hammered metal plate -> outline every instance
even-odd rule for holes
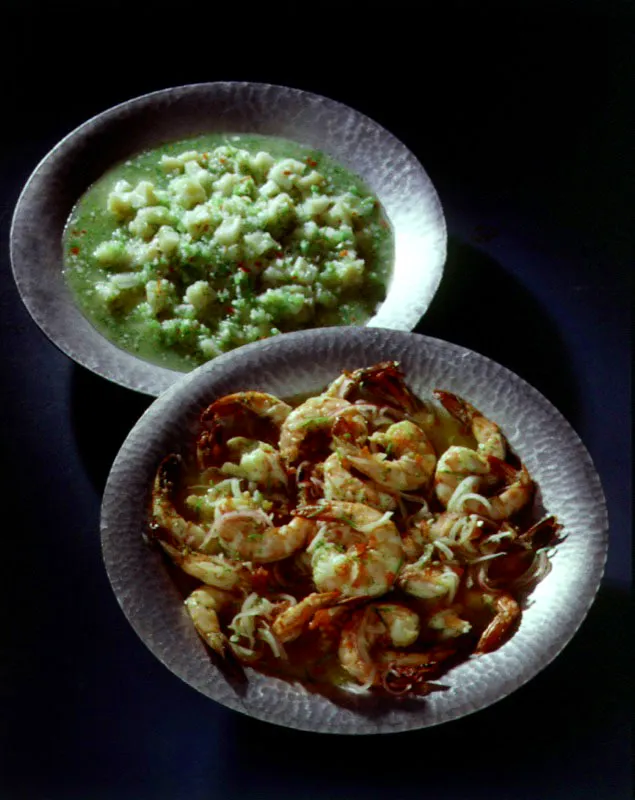
[[[369,328],[330,328],[281,336],[225,354],[182,378],[151,405],[127,438],[112,467],[103,500],[101,528],[104,560],[112,586],[126,617],[148,648],[176,675],[208,697],[228,707],[262,720],[304,730],[344,734],[367,734],[403,731],[441,724],[485,708],[522,686],[554,659],[578,629],[594,599],[604,569],[607,547],[607,514],[601,483],[586,449],[567,421],[539,392],[504,367],[467,349],[416,334]],[[199,412],[216,398],[230,392],[254,388],[284,397],[320,390],[342,370],[368,366],[382,360],[400,360],[413,391],[427,397],[436,386],[461,394],[501,425],[513,447],[539,485],[541,504],[564,525],[565,540],[557,546],[551,573],[531,592],[519,629],[500,650],[468,661],[443,676],[449,690],[406,701],[370,698],[340,693],[337,700],[309,692],[303,687],[247,670],[247,683],[236,685],[221,672],[189,622],[179,593],[160,554],[143,542],[150,488],[157,465],[167,453],[179,450],[196,429]]]
[[[156,397],[184,373],[151,364],[121,349],[102,336],[79,311],[63,277],[62,233],[68,216],[81,195],[110,168],[134,154],[162,144],[210,132],[256,133],[286,138],[328,153],[343,165],[363,178],[380,200],[393,227],[395,239],[395,263],[388,296],[368,325],[409,331],[413,329],[427,309],[440,282],[446,257],[446,225],[438,196],[426,172],[412,153],[395,136],[366,116],[341,103],[297,89],[244,82],[223,82],[185,86],[159,91],[127,101],[92,118],[64,138],[38,165],[22,192],[14,214],[10,239],[12,268],[19,292],[34,321],[66,355],[94,372],[118,384]]]

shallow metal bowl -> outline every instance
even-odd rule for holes
[[[63,275],[62,233],[68,216],[81,195],[111,167],[133,155],[161,144],[211,132],[256,133],[286,138],[323,151],[363,178],[380,200],[393,227],[395,239],[395,265],[386,300],[367,325],[412,331],[427,309],[441,280],[446,254],[446,228],[442,208],[431,181],[415,156],[393,135],[366,116],[341,103],[294,88],[245,82],[221,82],[189,85],[155,92],[124,102],[92,118],[68,135],[43,159],[29,179],[16,205],[11,232],[11,259],[18,290],[30,314],[47,336],[68,356],[94,372],[121,385],[156,397],[183,374],[145,361],[111,343],[88,322],[74,302]]]
[[[576,632],[594,599],[603,572],[607,548],[607,513],[600,481],[585,447],[564,417],[539,392],[505,368],[470,350],[416,334],[369,328],[328,328],[279,336],[226,354],[183,377],[151,405],[127,438],[112,467],[103,499],[101,529],[104,560],[114,592],[129,622],[146,645],[173,673],[208,697],[232,709],[279,725],[320,732],[359,734],[395,732],[437,725],[483,709],[521,687],[553,660]],[[190,447],[201,410],[221,395],[250,388],[288,397],[320,390],[343,370],[368,366],[383,360],[400,360],[411,388],[422,397],[439,387],[462,395],[499,424],[538,485],[541,504],[563,524],[564,541],[557,545],[551,571],[529,596],[518,631],[497,652],[473,658],[451,670],[441,681],[450,689],[412,700],[375,699],[341,693],[335,699],[309,692],[306,688],[248,670],[246,683],[238,686],[218,668],[187,617],[179,592],[159,552],[144,543],[151,486],[158,463],[166,454]]]

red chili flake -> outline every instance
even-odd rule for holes
[[[313,168],[317,166],[317,161],[313,160],[311,157],[307,157],[306,160],[305,160],[308,165],[309,166]]]
[[[235,310],[233,306],[229,306],[225,309],[225,313],[229,315],[233,315],[235,312]]]
[[[250,274],[251,270],[246,266],[242,264],[239,264],[238,267],[243,273]]]
[[[275,253],[275,256],[278,258],[282,258],[284,254],[283,251],[279,251]]]
[[[76,246],[74,246],[70,248],[70,253],[73,255],[78,255],[80,251],[80,248]]]
[[[85,229],[83,229],[79,232],[83,235],[87,233],[87,230]]]
[[[262,262],[258,260],[254,262],[256,267],[260,267],[262,266]]]
[[[76,229],[74,230],[71,231],[71,232],[73,236],[78,236],[80,233],[80,231]]]
[[[340,252],[340,257],[344,257],[348,256],[348,250],[345,249]]]
[[[290,175],[292,174],[291,170],[284,170],[283,173],[285,175]]]

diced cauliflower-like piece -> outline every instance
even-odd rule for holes
[[[290,271],[290,275],[291,279],[296,281],[300,284],[307,285],[312,285],[315,281],[319,272],[317,265],[314,264],[307,261],[304,257],[300,256],[295,261]]]
[[[131,193],[131,201],[134,208],[143,208],[156,205],[158,203],[158,199],[154,185],[148,181],[140,181]]]
[[[141,288],[144,284],[144,276],[139,273],[132,273],[127,272],[114,275],[110,280],[111,285],[122,291],[137,289]]]
[[[109,282],[97,282],[94,287],[96,295],[111,309],[120,298],[121,290]]]
[[[323,214],[327,211],[332,202],[331,198],[323,195],[315,195],[307,198],[298,208],[298,215],[301,220],[310,220]]]
[[[145,240],[151,239],[157,231],[159,227],[170,222],[170,215],[167,209],[161,206],[152,206],[145,208],[141,208],[137,213],[135,217],[129,224],[129,229],[131,233]]]
[[[190,209],[199,204],[205,202],[207,195],[204,187],[196,177],[183,175],[175,178],[169,183],[169,188],[170,192],[178,204],[186,209]]]
[[[221,195],[229,197],[232,193],[236,185],[240,183],[241,176],[234,173],[226,173],[216,180],[213,184],[213,191]]]
[[[196,162],[188,162],[186,165],[185,172],[186,176],[195,180],[202,186],[206,193],[206,195],[210,195],[212,193],[214,184],[214,176],[205,169],[201,168]]]
[[[106,282],[98,282],[95,286],[95,293],[107,307],[110,312],[115,313],[123,309],[126,304],[131,298],[133,299],[139,287],[136,285],[126,286],[124,280],[124,285],[119,285],[112,279]],[[113,276],[114,279],[121,276]]]
[[[257,195],[257,188],[254,179],[250,176],[242,176],[239,181],[235,186],[233,190],[233,195],[243,198],[255,199]]]
[[[321,286],[317,286],[315,294],[315,300],[316,304],[329,308],[334,308],[339,304],[338,296],[333,292]]]
[[[107,200],[107,209],[120,220],[122,220],[132,215],[133,209],[130,200],[131,184],[125,180],[121,180],[116,182],[112,190],[109,194]]]
[[[345,257],[341,259],[329,261],[324,264],[321,279],[325,287],[330,289],[353,288],[362,284],[363,280],[365,265],[364,260]]]
[[[155,206],[159,201],[154,185],[148,181],[140,181],[133,190],[131,186],[127,181],[123,180],[117,182],[108,196],[107,203],[108,210],[121,220],[125,219],[133,214],[135,210]]]
[[[271,316],[264,308],[260,307],[255,307],[250,310],[249,314],[249,318],[252,323],[259,326],[270,325],[271,321]]]
[[[213,358],[221,354],[221,350],[218,345],[215,338],[211,337],[199,337],[198,344],[199,349],[204,356],[209,359]]]
[[[270,154],[263,151],[260,151],[249,158],[249,163],[252,171],[264,176],[274,164],[274,159]]]
[[[314,186],[323,186],[326,182],[325,177],[313,169],[308,175],[298,177],[295,181],[295,185],[302,190],[307,190]]]
[[[146,284],[146,299],[150,307],[154,314],[158,314],[163,311],[169,310],[173,306],[176,299],[176,294],[175,289],[171,282],[165,279],[150,280]]]
[[[196,240],[215,226],[215,216],[208,204],[200,204],[194,208],[183,213],[182,220],[184,226],[188,233]]]
[[[355,241],[354,232],[350,226],[343,224],[338,228],[330,226],[325,226],[320,229],[320,234],[328,244],[332,246],[343,245],[352,248],[354,247]]]
[[[266,253],[278,248],[278,244],[269,233],[257,231],[245,235],[243,240],[246,254],[248,258],[258,258]]]
[[[173,172],[179,172],[179,173],[183,171],[183,163],[179,157],[171,156],[164,154],[161,158],[160,162],[160,166],[164,172],[168,173]]]
[[[252,204],[249,198],[242,196],[233,195],[222,201],[221,207],[224,214],[238,215],[245,216],[251,208]]]
[[[214,234],[215,241],[222,245],[230,245],[238,242],[242,228],[242,218],[239,216],[231,216],[224,219],[220,226],[216,230]]]
[[[179,318],[184,319],[196,319],[196,311],[192,305],[188,302],[184,302],[178,304],[174,306],[173,311],[174,315]]]
[[[296,286],[283,287],[267,289],[258,299],[259,305],[269,312],[274,320],[294,318],[298,322],[306,322],[311,318],[313,311],[313,300],[304,287]]]
[[[270,198],[280,193],[281,189],[279,185],[274,181],[268,180],[259,188],[259,193],[261,196]]]
[[[137,266],[144,266],[162,257],[163,252],[159,244],[158,238],[156,236],[148,242],[136,240],[131,240],[129,247],[132,253],[133,263]]]
[[[294,203],[288,194],[283,193],[268,201],[266,209],[264,210],[263,217],[265,223],[265,227],[271,232],[279,231],[285,228],[296,217]]]
[[[315,221],[311,220],[306,222],[299,228],[302,238],[308,241],[314,240],[319,234],[319,227]]]
[[[200,329],[200,324],[196,319],[178,318],[171,318],[161,322],[161,329],[162,335],[167,342],[171,344],[177,344],[191,346],[195,344],[198,333]]]
[[[179,245],[180,239],[179,234],[170,225],[162,225],[157,232],[157,242],[162,252],[166,255],[171,255],[176,252]]]
[[[327,221],[335,225],[339,225],[343,223],[347,225],[351,224],[353,210],[342,198],[338,198],[333,204],[326,214]]]
[[[306,165],[302,162],[292,159],[282,159],[279,163],[275,164],[269,171],[268,176],[268,180],[273,181],[283,189],[288,190],[294,186],[297,179],[304,172]]]
[[[115,240],[109,240],[98,245],[92,254],[101,266],[108,269],[124,269],[130,266],[131,260],[131,254],[124,242]]]
[[[190,285],[185,292],[185,298],[189,304],[191,304],[197,313],[204,313],[214,301],[216,297],[216,293],[207,281],[200,280]]]

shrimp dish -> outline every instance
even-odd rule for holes
[[[385,362],[339,375],[323,392],[294,406],[270,394],[250,390],[217,398],[203,412],[193,439],[162,459],[155,474],[149,518],[150,539],[191,582],[184,605],[198,634],[221,664],[235,662],[318,689],[327,687],[361,694],[424,695],[439,687],[438,679],[461,661],[487,654],[503,646],[521,622],[523,599],[550,570],[549,554],[560,539],[561,526],[552,514],[536,520],[533,501],[536,486],[524,464],[511,449],[501,428],[465,399],[439,388],[424,400],[410,389],[398,362]]]

